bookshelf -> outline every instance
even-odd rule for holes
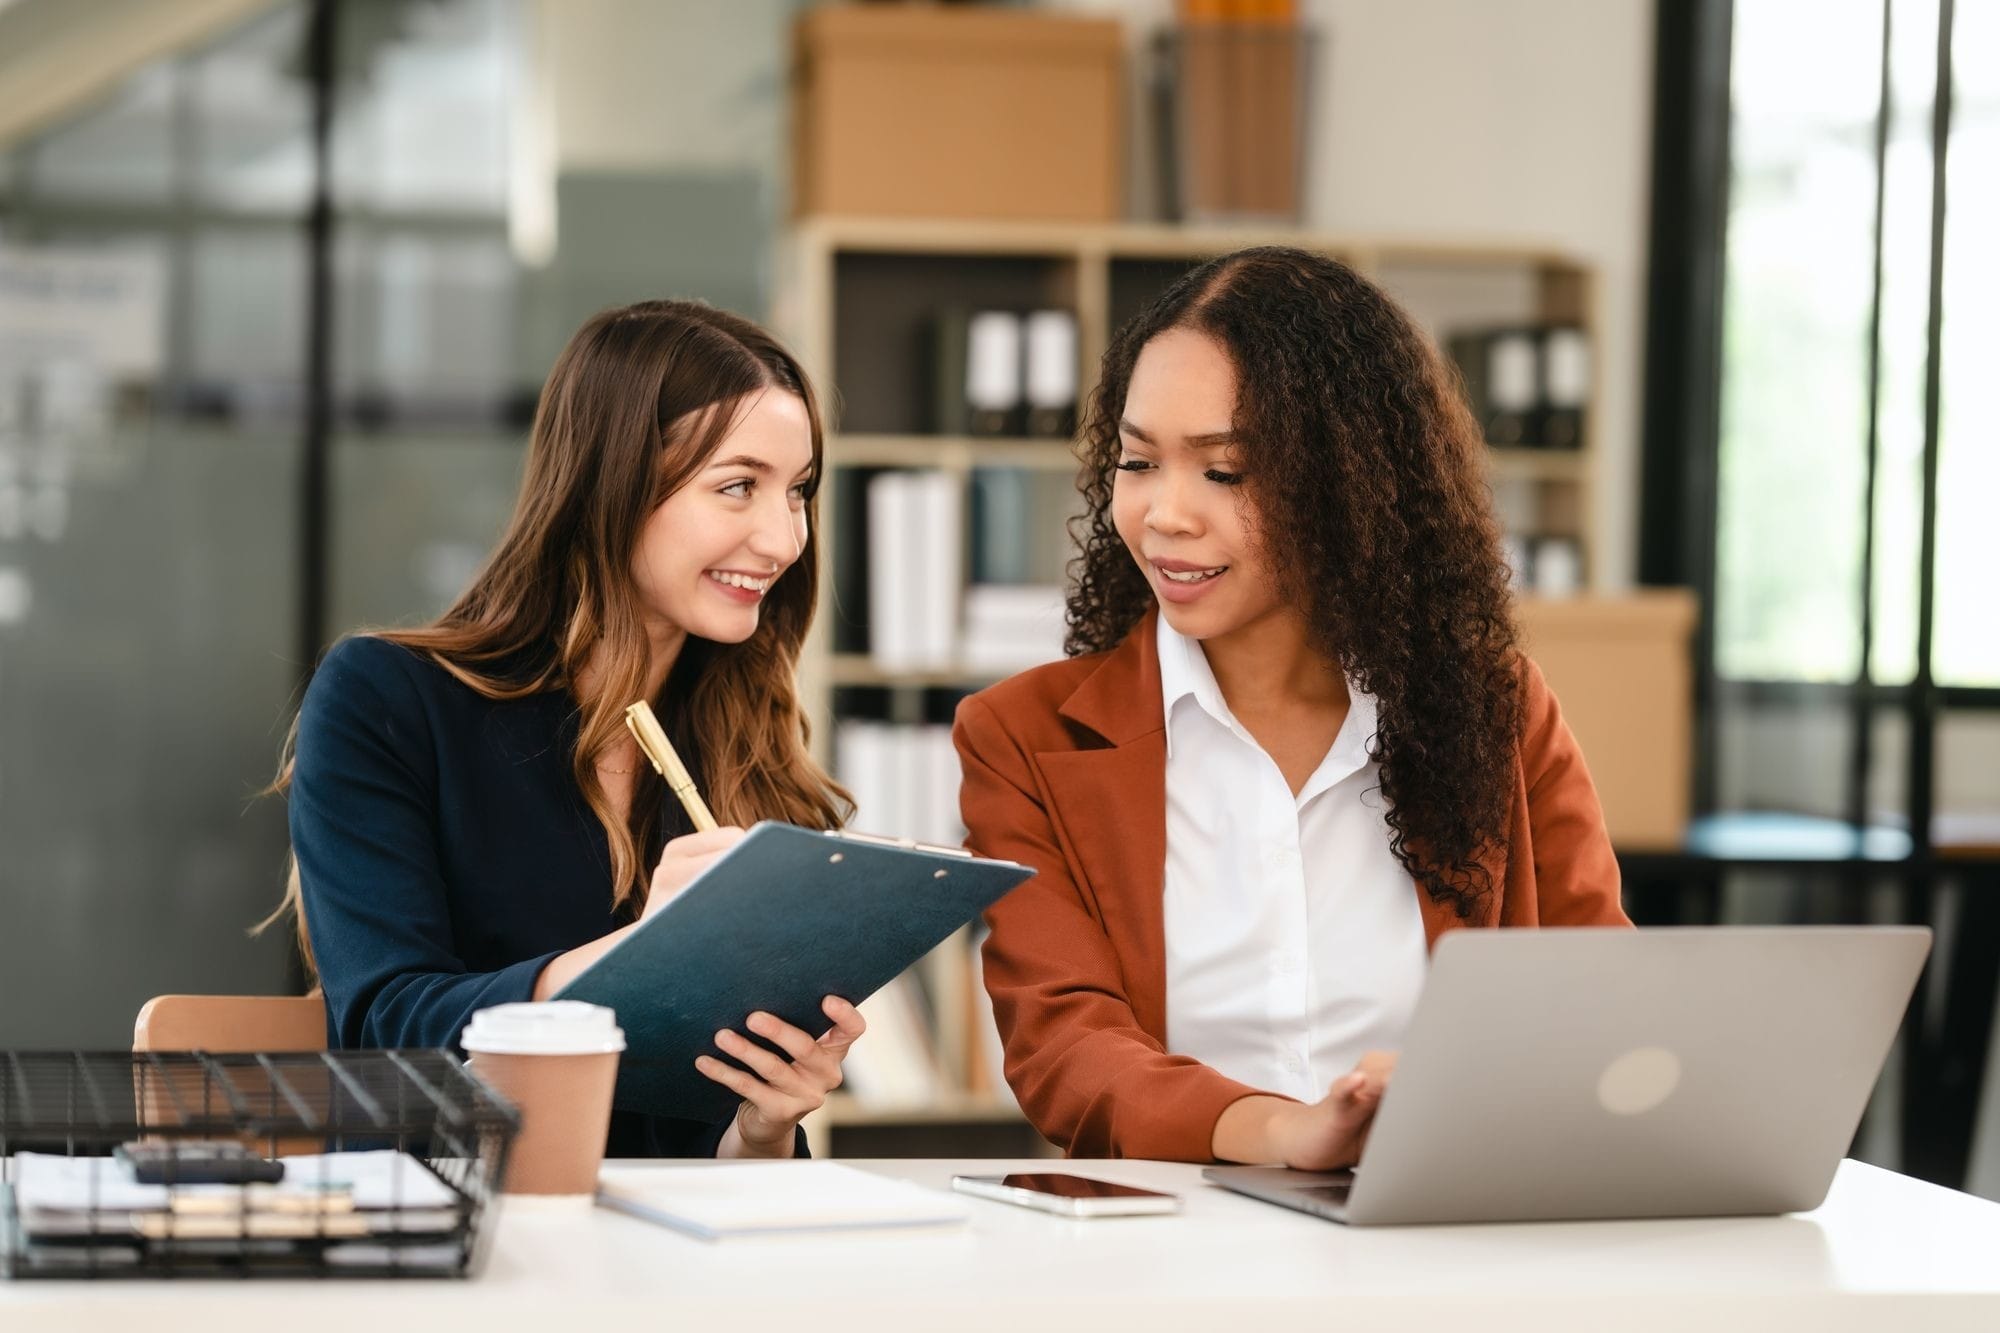
[[[994,223],[821,216],[798,220],[781,250],[776,325],[800,355],[826,401],[828,435],[821,512],[821,616],[801,662],[801,685],[818,755],[848,782],[840,736],[856,718],[938,734],[959,698],[1028,664],[997,666],[947,654],[917,664],[885,662],[872,649],[866,588],[872,569],[861,494],[883,473],[909,472],[945,478],[931,494],[948,498],[950,541],[977,549],[981,477],[1005,473],[1038,499],[1018,532],[984,533],[1025,549],[1035,584],[1059,585],[1069,552],[1063,522],[1074,509],[1077,459],[1070,439],[992,437],[933,432],[935,385],[926,364],[933,323],[944,308],[1067,309],[1075,318],[1079,415],[1112,332],[1185,271],[1219,254],[1254,245],[1283,244],[1329,253],[1379,282],[1440,342],[1467,328],[1562,325],[1581,329],[1590,367],[1598,365],[1594,273],[1588,264],[1555,248],[1481,242],[1136,224]],[[809,1128],[817,1149],[893,1152],[895,1134],[922,1126],[927,1151],[953,1147],[951,1127],[982,1136],[1019,1118],[978,1040],[962,1036],[965,1008],[985,1009],[959,992],[979,985],[969,936],[942,945],[911,980],[933,1035],[938,1087],[921,1104],[871,1105],[866,1094],[842,1095]],[[1579,448],[1488,448],[1488,471],[1503,526],[1528,542],[1557,538],[1575,551],[1578,582],[1588,585],[1594,566],[1600,375],[1592,374]],[[954,576],[964,586],[978,564],[975,551]]]

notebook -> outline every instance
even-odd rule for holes
[[[961,1224],[968,1218],[967,1210],[951,1195],[823,1160],[666,1168],[630,1168],[603,1172],[596,1197],[600,1205],[706,1239],[841,1230],[920,1228]]]

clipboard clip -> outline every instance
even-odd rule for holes
[[[931,854],[957,857],[969,860],[976,859],[973,852],[966,848],[928,843],[909,838],[865,833],[856,831],[824,830],[825,836],[832,838]]]

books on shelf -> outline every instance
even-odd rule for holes
[[[853,795],[857,811],[850,825],[860,831],[957,846],[965,836],[958,809],[960,769],[948,726],[941,724],[907,725],[867,719],[841,720],[835,734],[835,776]]]
[[[970,582],[977,584],[1061,584],[1072,553],[1069,523],[1083,508],[1072,473],[1001,466],[980,466],[970,472]]]
[[[1561,597],[1573,596],[1581,590],[1584,575],[1582,554],[1575,539],[1561,536],[1546,536],[1534,541],[1530,560],[1531,570],[1530,585],[1538,596]]]
[[[867,481],[867,610],[869,655],[877,667],[889,673],[965,670],[981,674],[1008,673],[1060,658],[1064,634],[1064,592],[1057,584],[1028,581],[1053,572],[1035,550],[1041,514],[1034,488],[1038,478],[1016,469],[981,469],[974,474],[975,537],[973,555],[974,576],[991,580],[965,584],[965,504],[956,479],[940,471],[886,471]]]
[[[872,1110],[904,1110],[932,1108],[966,1102],[992,1109],[1017,1105],[1004,1077],[1004,1057],[990,1000],[984,988],[979,953],[984,926],[975,924],[951,936],[911,969],[859,1006],[868,1024],[867,1036],[850,1051],[845,1066],[845,1088],[857,1104]]]
[[[982,923],[975,923],[967,932],[967,956],[970,973],[968,1022],[970,1034],[966,1056],[966,1086],[969,1094],[997,1106],[1019,1106],[1005,1077],[1005,1057],[990,997],[983,984],[983,957],[981,950],[987,932]]]
[[[969,1057],[973,978],[965,931],[959,932],[860,1007],[870,1031],[847,1057],[847,1083],[855,1098],[871,1107],[903,1108],[936,1105],[962,1087]],[[910,725],[850,718],[839,723],[835,736],[835,773],[854,798],[857,810],[850,827],[865,831],[957,846],[965,835],[958,813],[960,767],[947,725]]]
[[[1552,535],[1533,538],[1516,533],[1510,533],[1503,538],[1502,546],[1513,588],[1519,593],[1530,593],[1541,598],[1558,598],[1574,596],[1583,590],[1586,574],[1580,542],[1573,536]]]
[[[1077,321],[1073,312],[1060,309],[1045,309],[1031,312],[1024,321],[1025,348],[1023,390],[1026,406],[1025,432],[1030,436],[1068,438],[1075,432],[1079,362]]]
[[[1033,584],[973,584],[965,590],[961,657],[967,669],[984,673],[1011,673],[1062,658],[1065,633],[1065,595],[1062,586]]]
[[[843,1067],[845,1086],[858,1101],[875,1108],[909,1108],[934,1105],[947,1098],[952,1084],[942,1061],[923,992],[915,974],[906,972],[865,1000],[858,1008],[867,1024],[866,1036],[850,1050]],[[938,947],[952,949],[955,936]]]
[[[963,505],[956,479],[937,471],[888,471],[875,476],[867,483],[869,652],[879,667],[887,671],[919,671],[949,667],[956,657],[958,606],[962,580],[964,536]]]
[[[1537,399],[1538,356],[1534,332],[1528,328],[1455,333],[1447,345],[1463,376],[1468,402],[1489,444],[1500,447],[1524,446]]]
[[[1584,445],[1585,413],[1590,393],[1591,373],[1588,337],[1581,328],[1563,325],[1532,325],[1457,331],[1447,338],[1446,347],[1463,378],[1468,403],[1491,446],[1579,450]]]
[[[932,316],[930,359],[932,429],[940,434],[986,437],[1030,436],[1067,439],[1075,430],[1081,357],[1076,313],[1055,307],[1026,311],[945,307]]]
[[[968,433],[977,436],[1006,436],[1021,433],[1023,417],[1023,321],[1012,311],[982,310],[968,317],[963,391],[967,406]]]
[[[1541,351],[1539,442],[1547,448],[1576,449],[1583,446],[1584,416],[1590,392],[1591,371],[1588,340],[1582,329],[1571,327],[1552,327],[1543,332]]]
[[[1031,557],[1035,539],[1036,506],[1035,477],[1019,468],[977,468],[971,473],[969,502],[971,521],[971,578],[976,582],[1011,584],[1034,582]]]

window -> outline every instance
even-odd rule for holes
[[[1735,0],[1731,35],[1729,185],[1723,269],[1713,668],[1721,680],[1906,685],[1917,677],[1922,646],[1919,621],[1931,281],[1939,21],[1951,15],[1953,118],[1948,136],[1939,369],[1932,674],[1941,686],[2000,686],[2000,625],[1989,580],[2000,563],[2000,532],[1987,513],[2000,485],[2000,382],[1989,369],[2000,352],[2000,311],[1979,295],[2000,290],[2000,263],[1989,238],[2000,234],[2000,0],[1965,0],[1941,12],[1940,0]],[[1812,30],[1812,59],[1801,58],[1800,33]]]

